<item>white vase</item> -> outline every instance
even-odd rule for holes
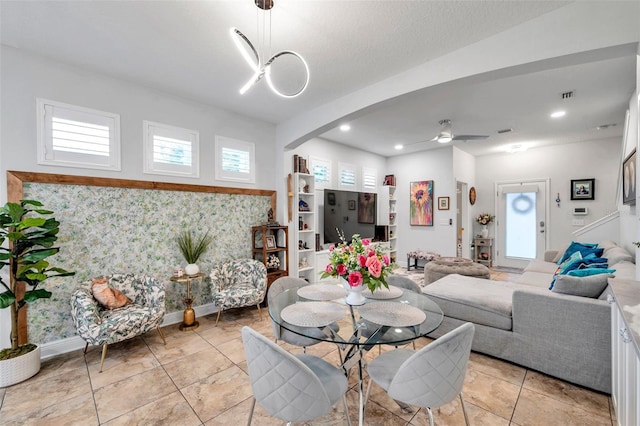
[[[7,387],[20,382],[24,381],[38,373],[40,369],[40,347],[38,346],[35,350],[15,358],[0,361],[0,388]]]
[[[489,235],[489,231],[487,225],[483,225],[481,231],[481,235],[483,238],[487,238]]]
[[[362,293],[364,287],[362,284],[354,287],[350,286],[348,282],[343,277],[341,279],[343,286],[347,289],[348,293],[345,300],[347,304],[352,305],[361,305],[365,303],[365,299]]]
[[[187,264],[185,268],[185,273],[189,276],[194,276],[198,274],[199,272],[199,268],[197,264],[193,263],[194,264]]]

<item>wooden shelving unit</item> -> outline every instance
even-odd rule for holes
[[[289,274],[288,226],[274,226],[262,225],[252,227],[252,254],[253,258],[262,262],[267,266],[267,264],[269,256],[277,256],[280,262],[280,267],[277,269],[270,269],[267,267],[267,286],[269,287],[276,279]],[[268,240],[273,237],[274,246],[269,246]]]

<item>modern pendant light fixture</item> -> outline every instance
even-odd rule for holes
[[[231,36],[236,46],[239,50],[242,56],[250,66],[254,73],[250,80],[240,89],[240,94],[244,94],[264,77],[271,90],[278,95],[285,98],[292,98],[300,95],[306,88],[309,82],[309,69],[307,63],[301,55],[291,50],[285,50],[270,56],[271,45],[271,18],[270,11],[274,5],[274,0],[255,0],[255,5],[262,10],[269,13],[268,44],[268,51],[262,51],[259,53],[249,39],[238,29],[233,26],[230,30]],[[305,79],[301,88],[297,91],[293,93],[285,93],[278,89],[273,82],[271,66],[275,60],[286,55],[290,55],[300,60],[305,70]],[[262,38],[259,35],[262,47],[266,47],[266,21],[263,19],[263,25]],[[269,59],[263,62],[263,57],[269,57]]]

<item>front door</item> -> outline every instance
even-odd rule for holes
[[[500,266],[520,268],[526,267],[529,261],[536,258],[542,259],[546,248],[548,234],[547,229],[546,195],[548,186],[548,180],[535,180],[514,183],[508,182],[496,184],[497,201],[496,240],[496,264]]]

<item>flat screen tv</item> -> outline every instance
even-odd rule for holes
[[[350,241],[352,235],[357,234],[364,238],[374,238],[376,229],[376,194],[363,192],[324,189],[324,243],[327,244],[340,242],[337,229],[344,233],[346,240]]]

